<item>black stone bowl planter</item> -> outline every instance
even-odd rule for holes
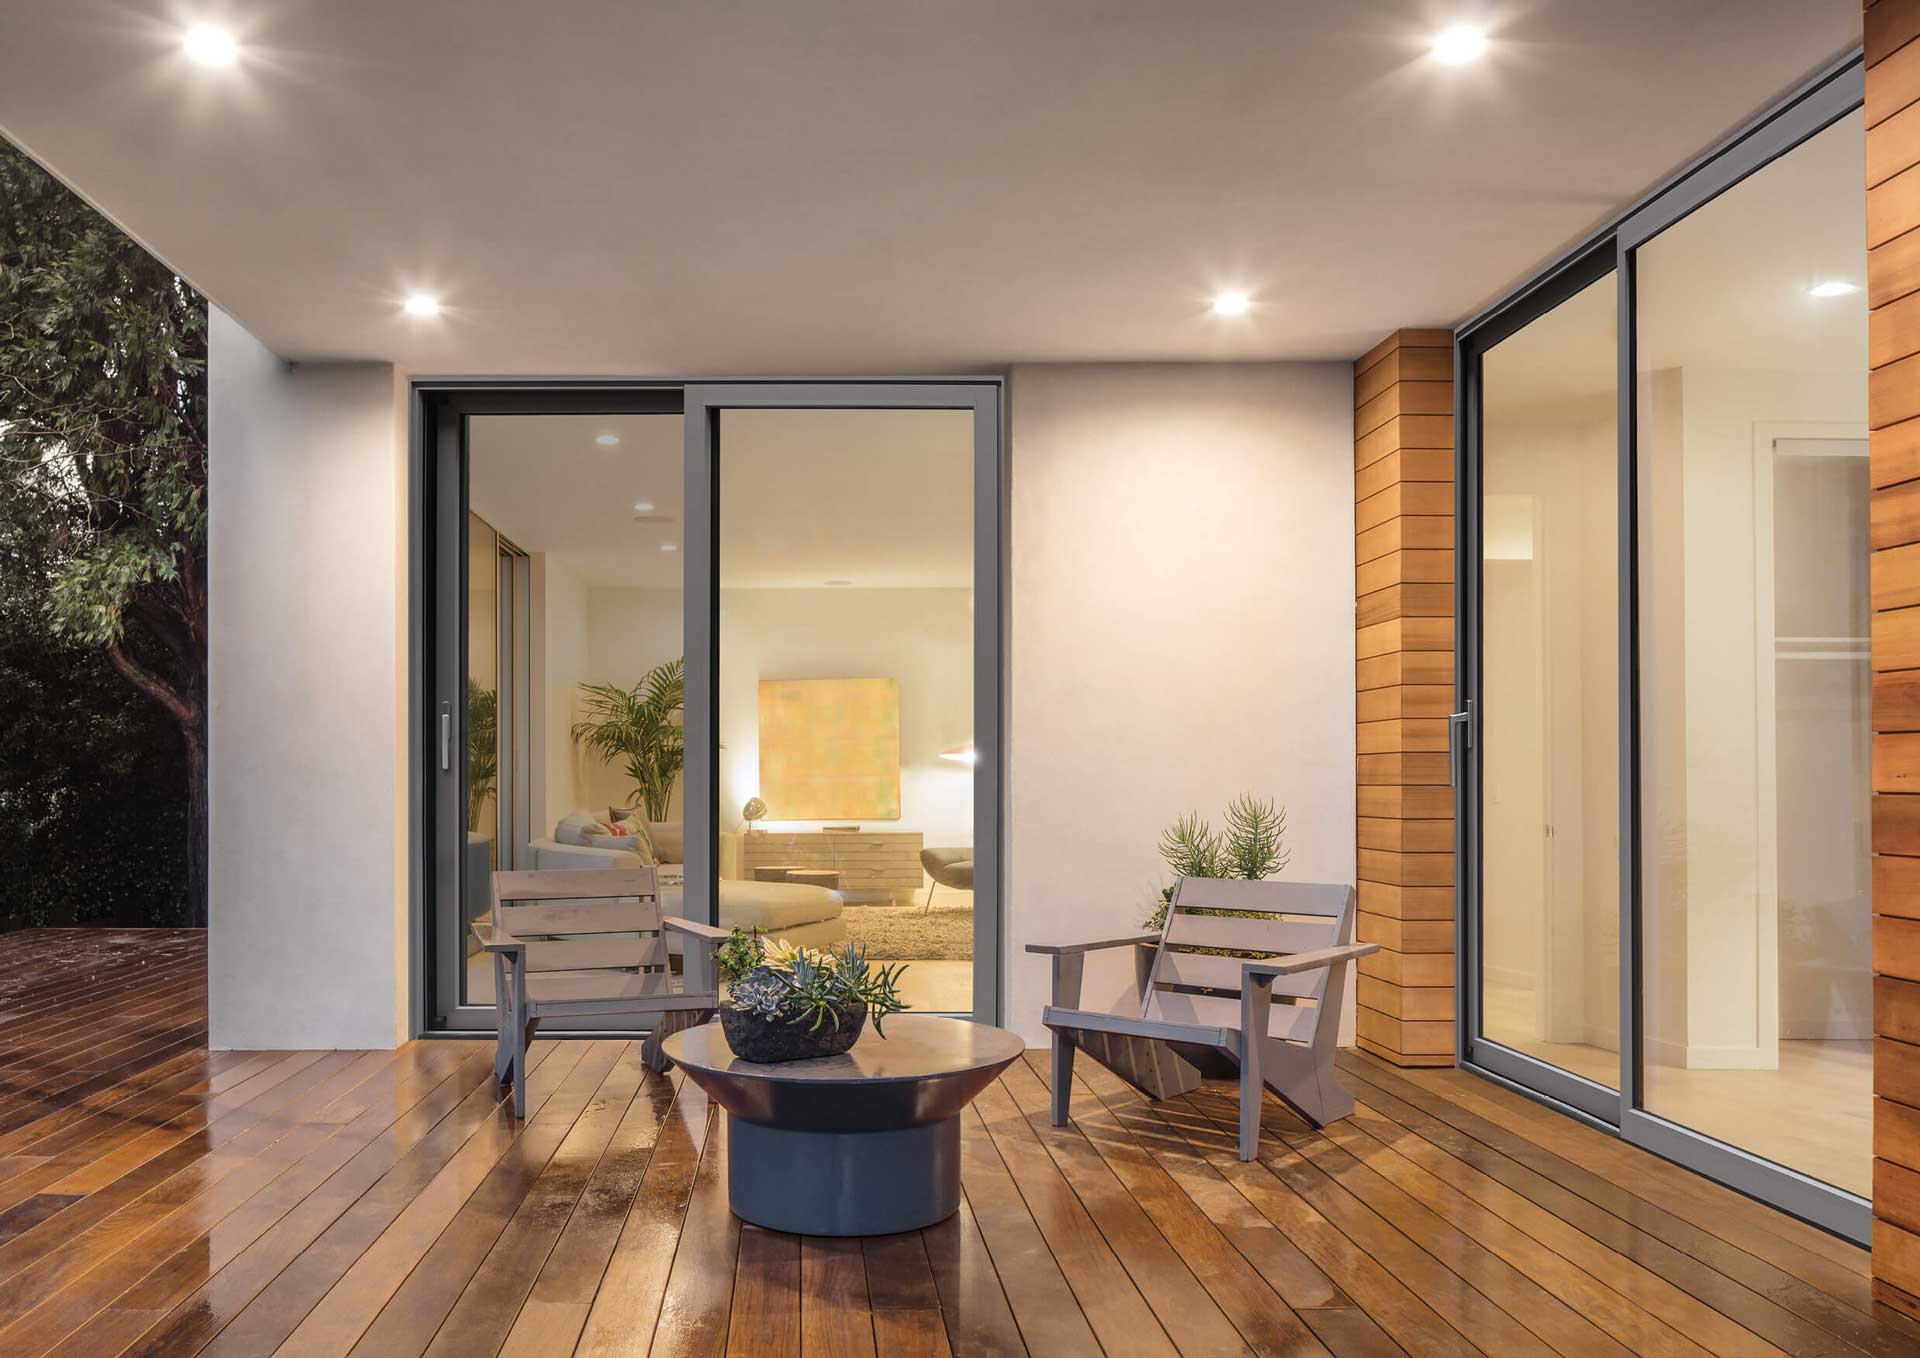
[[[848,1008],[837,1027],[827,1022],[814,1029],[809,1021],[769,1020],[756,1013],[743,1010],[724,999],[717,1005],[722,1028],[732,1053],[744,1061],[769,1064],[820,1058],[844,1053],[855,1044],[863,1030],[869,1013],[865,1004]]]

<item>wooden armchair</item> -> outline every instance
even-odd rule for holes
[[[712,1019],[717,1007],[717,977],[711,957],[726,931],[661,914],[656,870],[650,866],[637,868],[494,872],[491,919],[472,924],[477,942],[494,959],[498,1038],[496,1078],[513,1082],[515,1116],[525,1116],[526,1051],[543,1017],[653,1015],[652,1029],[642,1048],[646,1065],[658,1072],[669,1067],[660,1045],[671,1032]],[[676,990],[665,930],[685,937],[683,972]]]
[[[1253,1160],[1257,1151],[1263,1085],[1316,1127],[1351,1114],[1354,1102],[1333,1076],[1333,1062],[1348,962],[1378,950],[1378,944],[1355,944],[1355,895],[1349,886],[1186,878],[1177,884],[1164,931],[1077,945],[1028,945],[1028,951],[1053,957],[1053,996],[1042,1017],[1052,1034],[1052,1123],[1061,1127],[1068,1121],[1074,1051],[1080,1049],[1155,1101],[1194,1090],[1207,1075],[1240,1077],[1240,1159]],[[1119,1015],[1078,1009],[1085,954],[1100,949],[1136,945],[1158,944],[1142,982],[1139,1014]]]

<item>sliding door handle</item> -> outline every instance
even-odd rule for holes
[[[439,760],[441,772],[450,772],[452,768],[452,732],[453,720],[450,703],[444,702],[440,704],[439,725]]]
[[[1460,787],[1463,752],[1473,745],[1473,721],[1474,703],[1469,699],[1464,710],[1450,713],[1448,721],[1449,786],[1455,788]]]

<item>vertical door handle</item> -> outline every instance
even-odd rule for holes
[[[1473,702],[1469,699],[1464,710],[1448,714],[1449,787],[1459,788],[1461,779],[1461,764],[1463,752],[1473,745]]]
[[[439,754],[441,771],[448,772],[452,770],[452,729],[453,721],[450,703],[443,701],[440,705],[439,726]]]

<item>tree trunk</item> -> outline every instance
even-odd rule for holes
[[[207,761],[204,733],[190,729],[184,732],[187,758],[188,858],[187,884],[188,926],[196,928],[207,928],[209,920],[208,862],[209,856],[209,814],[207,778]]]

